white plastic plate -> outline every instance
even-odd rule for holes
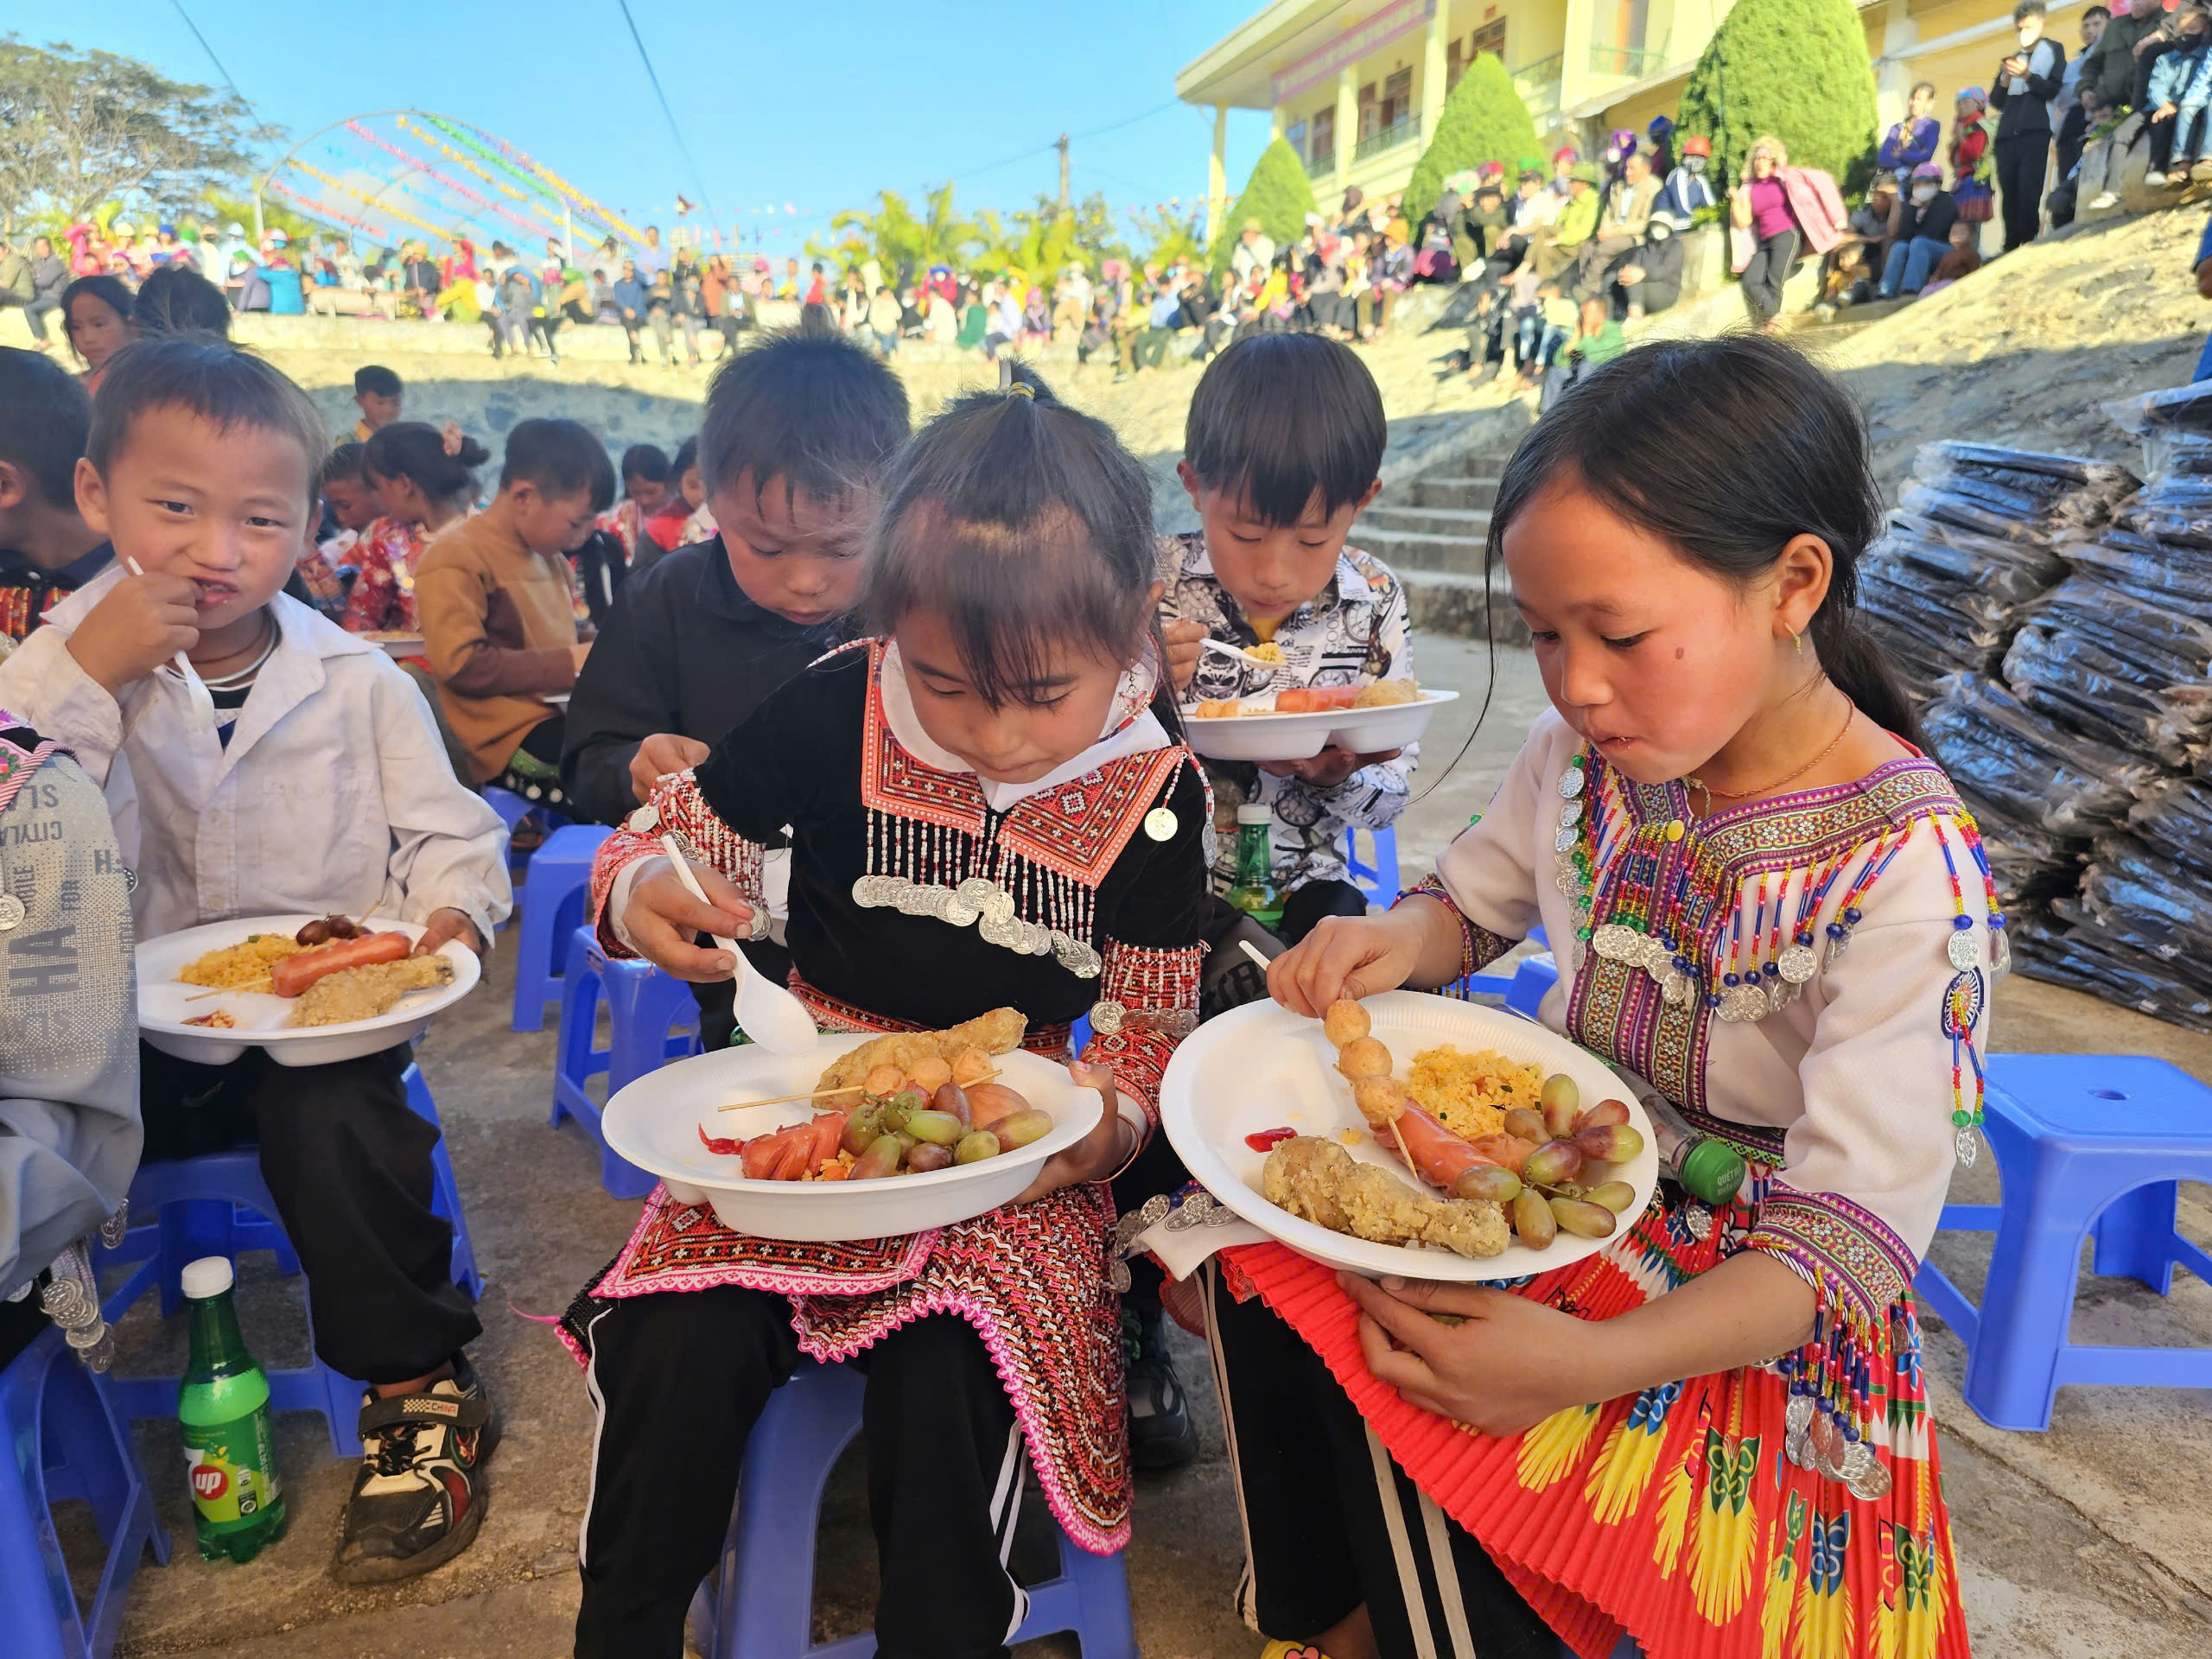
[[[1268,1001],[1246,1006],[1202,1025],[1177,1049],[1162,1084],[1161,1113],[1165,1130],[1189,1171],[1217,1200],[1281,1242],[1314,1260],[1366,1275],[1467,1282],[1516,1279],[1571,1264],[1603,1249],[1611,1240],[1586,1240],[1561,1232],[1549,1247],[1536,1251],[1515,1241],[1497,1257],[1473,1261],[1436,1248],[1385,1245],[1338,1233],[1292,1216],[1262,1197],[1260,1182],[1267,1154],[1248,1147],[1245,1137],[1277,1128],[1338,1140],[1345,1128],[1361,1131],[1349,1152],[1359,1161],[1379,1165],[1417,1187],[1421,1180],[1395,1154],[1376,1145],[1319,1025]],[[1487,1050],[1573,1077],[1586,1105],[1617,1098],[1628,1103],[1630,1122],[1646,1138],[1643,1151],[1613,1176],[1630,1182],[1637,1197],[1620,1220],[1623,1228],[1648,1205],[1658,1175],[1657,1153],[1648,1117],[1628,1088],[1601,1062],[1542,1026],[1503,1011],[1423,993],[1397,991],[1365,999],[1373,1033],[1392,1051],[1396,1077],[1406,1077],[1415,1052],[1448,1043],[1467,1052]]]
[[[289,1066],[318,1065],[374,1053],[422,1035],[435,1015],[467,994],[480,982],[480,965],[474,953],[454,941],[441,948],[455,969],[452,984],[411,995],[378,1019],[306,1028],[288,1027],[296,1001],[268,994],[233,991],[208,995],[206,988],[181,983],[175,976],[188,963],[208,951],[241,943],[251,933],[294,933],[317,916],[304,913],[239,918],[202,925],[143,941],[137,948],[140,1033],[156,1048],[178,1058],[208,1065],[229,1065],[251,1046],[265,1047],[277,1063]],[[385,918],[354,918],[368,931],[401,931],[419,941],[423,925]],[[238,1022],[228,1031],[182,1024],[186,1019],[220,1008]]]
[[[807,1101],[723,1112],[718,1108],[734,1100],[766,1100],[812,1088],[836,1058],[870,1039],[865,1033],[824,1034],[817,1048],[805,1055],[779,1055],[755,1045],[729,1049],[664,1066],[622,1089],[605,1108],[602,1126],[607,1146],[632,1163],[660,1177],[680,1203],[709,1203],[724,1224],[755,1236],[791,1241],[842,1242],[895,1236],[946,1225],[993,1211],[1020,1194],[1048,1157],[1081,1139],[1096,1126],[1103,1106],[1098,1092],[1075,1085],[1065,1065],[1022,1050],[995,1058],[1001,1082],[1056,1118],[1055,1128],[1033,1144],[975,1164],[866,1181],[787,1182],[745,1179],[735,1158],[708,1152],[698,1134],[746,1140],[805,1121],[816,1114]]]
[[[1402,747],[1421,737],[1438,707],[1459,696],[1457,691],[1424,690],[1415,702],[1376,707],[1284,715],[1268,714],[1200,718],[1184,709],[1183,728],[1191,747],[1203,757],[1226,760],[1291,760],[1312,758],[1332,743],[1356,753],[1375,753]]]

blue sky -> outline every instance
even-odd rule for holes
[[[672,223],[676,194],[711,201],[721,224],[783,232],[764,245],[791,251],[835,209],[868,204],[880,186],[908,191],[951,177],[962,209],[1022,207],[1058,184],[1052,151],[1010,159],[1071,132],[1075,192],[1103,191],[1115,207],[1203,198],[1211,115],[1172,102],[1174,72],[1255,9],[1258,0],[1178,0],[1178,3],[990,3],[830,0],[709,5],[692,0],[629,0],[696,171],[678,148],[613,0],[453,0],[424,8],[315,0],[182,0],[208,45],[264,117],[298,135],[354,112],[407,105],[443,113],[494,132],[637,223]],[[107,0],[84,14],[51,10],[13,25],[34,44],[57,39],[142,57],[177,79],[216,83],[219,76],[173,0]],[[1238,188],[1266,140],[1266,118],[1257,111],[1231,116],[1229,188]]]

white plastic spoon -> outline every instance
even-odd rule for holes
[[[1253,666],[1275,671],[1286,665],[1283,661],[1273,661],[1255,656],[1251,652],[1225,642],[1207,637],[1200,642],[1202,646],[1239,659]]]
[[[818,1043],[818,1032],[804,1005],[787,989],[772,985],[755,970],[734,941],[716,933],[715,942],[731,955],[735,963],[735,1015],[739,1027],[751,1040],[774,1052],[796,1053],[811,1051]],[[671,831],[659,839],[684,885],[702,903],[711,904]]]

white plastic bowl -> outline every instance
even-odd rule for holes
[[[157,1050],[181,1058],[208,1065],[228,1065],[253,1046],[266,1048],[276,1063],[289,1066],[320,1065],[379,1052],[422,1035],[436,1014],[474,989],[481,975],[476,954],[452,941],[441,949],[455,969],[452,984],[410,995],[378,1019],[306,1028],[288,1027],[296,1001],[265,994],[233,991],[208,995],[205,988],[181,983],[175,975],[195,957],[260,933],[293,934],[317,916],[302,913],[239,918],[202,925],[143,941],[137,947],[137,1001],[141,1035]],[[381,918],[356,918],[367,931],[402,931],[418,941],[426,930],[421,925]],[[228,1012],[238,1023],[227,1032],[185,1025],[184,1020],[219,1009]]]
[[[1514,1242],[1497,1257],[1474,1261],[1440,1249],[1385,1245],[1341,1234],[1298,1218],[1268,1202],[1260,1190],[1266,1154],[1247,1146],[1246,1136],[1281,1127],[1333,1140],[1347,1128],[1361,1132],[1350,1154],[1419,1185],[1402,1160],[1375,1144],[1319,1025],[1268,1001],[1246,1006],[1203,1025],[1178,1048],[1164,1078],[1160,1110],[1165,1131],[1192,1175],[1223,1205],[1306,1256],[1368,1276],[1471,1282],[1514,1279],[1572,1264],[1604,1249],[1611,1240],[1585,1240],[1562,1232],[1541,1251]],[[1405,1077],[1416,1052],[1449,1043],[1465,1051],[1490,1050],[1574,1078],[1586,1106],[1605,1099],[1623,1099],[1646,1145],[1617,1175],[1635,1187],[1636,1199],[1622,1217],[1622,1229],[1648,1205],[1658,1175],[1657,1151],[1648,1117],[1629,1087],[1599,1060],[1540,1025],[1500,1010],[1423,993],[1398,991],[1364,999],[1375,1035],[1392,1051],[1396,1077]]]
[[[866,1034],[825,1034],[814,1052],[781,1056],[754,1045],[728,1049],[665,1066],[623,1088],[606,1107],[601,1125],[607,1146],[632,1163],[660,1177],[680,1203],[709,1203],[725,1225],[755,1236],[790,1241],[841,1242],[896,1236],[947,1225],[993,1211],[1020,1195],[1050,1156],[1079,1140],[1096,1125],[1103,1108],[1099,1093],[1074,1084],[1065,1065],[1022,1050],[996,1058],[997,1080],[1056,1118],[1055,1128],[1033,1144],[975,1164],[867,1181],[787,1182],[745,1179],[734,1158],[708,1152],[698,1135],[747,1139],[808,1120],[816,1109],[804,1101],[730,1111],[718,1109],[734,1100],[764,1100],[811,1089],[835,1059],[871,1039]]]
[[[1438,708],[1459,696],[1455,690],[1424,690],[1415,702],[1370,708],[1282,715],[1254,715],[1201,718],[1184,710],[1183,725],[1190,747],[1203,757],[1227,760],[1294,760],[1311,758],[1332,744],[1355,753],[1375,753],[1402,747],[1419,739]]]

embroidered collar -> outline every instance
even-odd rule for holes
[[[937,772],[973,778],[986,803],[995,811],[1005,813],[1021,803],[1121,759],[1170,747],[1171,739],[1148,706],[1159,680],[1159,666],[1148,648],[1145,658],[1122,675],[1099,739],[1078,754],[1039,779],[1025,783],[998,782],[976,776],[971,766],[930,739],[916,715],[896,643],[887,639],[881,645],[877,670],[881,706],[893,739],[914,758]]]

